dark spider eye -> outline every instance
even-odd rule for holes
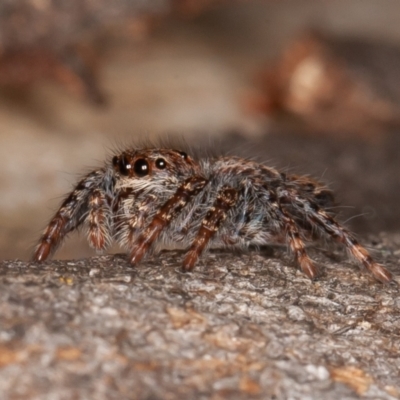
[[[148,175],[149,171],[149,166],[148,162],[144,159],[139,159],[135,162],[134,166],[134,170],[137,176],[142,177]]]
[[[156,160],[155,164],[158,169],[165,169],[166,167],[166,161],[164,159],[160,158]]]
[[[114,167],[118,168],[118,171],[123,175],[129,175],[129,173],[132,167],[127,156],[124,155],[120,157],[116,156],[113,157],[112,162],[114,166]]]
[[[185,161],[188,157],[187,153],[186,153],[182,151],[178,151],[178,152]]]

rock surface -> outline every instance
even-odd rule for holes
[[[0,392],[3,399],[117,399],[132,398],[147,399],[204,398],[257,399],[358,399],[392,399],[400,397],[400,298],[399,235],[383,234],[362,242],[374,249],[374,254],[394,273],[394,281],[389,285],[379,284],[348,261],[340,251],[310,248],[310,255],[325,268],[319,281],[312,282],[294,268],[284,249],[276,248],[271,252],[251,251],[243,254],[215,251],[204,257],[194,272],[185,274],[180,271],[181,252],[173,251],[150,257],[134,270],[128,265],[124,256],[104,256],[74,261],[51,261],[41,265],[16,261],[5,261],[0,264]]]

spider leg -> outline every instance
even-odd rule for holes
[[[173,196],[163,205],[143,232],[138,238],[131,249],[129,259],[132,265],[138,263],[143,257],[151,246],[157,239],[163,229],[168,226],[172,219],[179,214],[182,209],[186,206],[189,201],[201,191],[208,182],[205,178],[198,176],[194,176],[187,179],[177,190]]]
[[[119,193],[114,209],[114,227],[117,241],[124,247],[131,248],[134,244],[137,238],[138,233],[145,228],[146,224],[152,211],[153,204],[157,204],[157,196],[153,194],[147,194],[145,198],[140,201],[136,199],[139,197],[140,192],[135,192],[130,189],[125,189]]]
[[[217,232],[222,222],[226,219],[228,210],[235,205],[238,197],[238,193],[235,189],[228,187],[223,187],[219,193],[214,203],[202,221],[201,226],[194,241],[193,242],[183,262],[183,270],[188,271],[192,270],[199,257],[211,239]]]
[[[315,279],[320,273],[319,269],[310,258],[307,253],[305,247],[304,241],[302,240],[300,232],[295,221],[290,217],[286,211],[275,202],[273,202],[272,205],[274,210],[282,222],[284,226],[284,230],[286,233],[286,240],[291,250],[295,257],[296,261],[300,267],[303,272],[311,279]]]
[[[61,206],[49,223],[41,237],[33,255],[33,261],[43,261],[47,259],[51,253],[53,253],[68,233],[80,226],[87,216],[89,198],[94,187],[102,186],[98,183],[108,180],[105,177],[105,170],[101,169],[92,172],[79,181],[75,188],[62,203]]]
[[[89,209],[87,217],[88,225],[88,240],[90,245],[97,250],[105,250],[110,244],[112,238],[110,233],[111,229],[111,212],[109,203],[107,201],[106,195],[103,190],[97,189],[89,196],[88,203],[88,209]]]
[[[345,246],[356,261],[363,265],[377,280],[383,283],[387,283],[392,280],[392,276],[390,272],[379,263],[375,262],[367,250],[362,246],[358,242],[352,234],[345,228],[340,225],[332,216],[328,215],[325,211],[320,209],[316,204],[309,202],[308,206],[304,205],[307,209],[306,215],[309,220],[323,230],[327,234]]]

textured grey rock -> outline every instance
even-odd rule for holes
[[[395,275],[395,281],[389,285],[380,284],[348,262],[342,254],[333,250],[310,249],[311,256],[324,266],[324,275],[313,283],[294,268],[284,249],[274,249],[273,254],[254,251],[244,254],[216,251],[204,257],[194,272],[185,274],[179,270],[182,253],[173,251],[150,257],[138,267],[130,268],[123,255],[106,256],[74,261],[51,261],[41,265],[16,261],[5,261],[0,264],[1,300],[0,331],[0,391],[2,399],[124,399],[224,398],[237,399],[259,398],[296,399],[391,399],[400,397],[400,333],[399,260],[400,235],[381,235],[364,244],[374,243],[375,253]]]

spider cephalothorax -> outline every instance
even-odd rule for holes
[[[311,278],[318,276],[318,269],[308,256],[305,247],[305,242],[312,240],[315,235],[330,238],[343,244],[352,256],[381,282],[391,281],[391,274],[381,265],[375,262],[349,231],[338,223],[328,210],[333,202],[332,192],[323,185],[309,177],[283,174],[275,169],[253,161],[236,157],[194,158],[179,150],[150,148],[127,150],[113,157],[105,166],[86,175],[64,201],[44,232],[34,254],[34,260],[43,261],[54,251],[68,233],[82,226],[86,226],[89,244],[97,250],[105,250],[114,239],[128,251],[130,264],[137,264],[148,251],[168,245],[180,246],[188,249],[183,262],[183,270],[191,270],[202,253],[209,247],[235,247],[244,248],[250,245],[264,245],[286,242],[302,271]]]

